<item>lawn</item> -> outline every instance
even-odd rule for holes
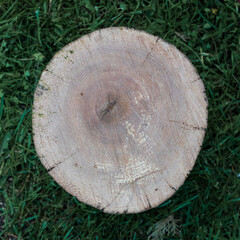
[[[227,239],[240,240],[240,234],[240,35],[240,2],[232,0],[221,1],[173,0],[160,1],[154,0],[104,1],[82,0],[0,0],[0,239],[116,239],[187,239]],[[111,26],[124,26],[146,31],[160,37],[174,45],[187,55],[196,68],[204,83],[209,105],[208,127],[203,145],[195,166],[184,184],[173,197],[158,207],[139,214],[117,215],[106,214],[96,209],[79,202],[60,187],[49,175],[41,163],[34,149],[31,118],[32,114],[33,94],[43,69],[56,52],[72,41],[92,31]]]

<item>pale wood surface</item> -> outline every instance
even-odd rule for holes
[[[43,164],[52,176],[66,191],[75,196],[81,201],[110,213],[140,212],[156,206],[171,197],[182,184],[194,165],[202,143],[207,125],[207,102],[202,81],[193,66],[185,56],[173,46],[156,37],[143,32],[125,28],[109,28],[94,32],[69,44],[56,54],[43,72],[34,96],[33,121],[34,140],[37,152]]]

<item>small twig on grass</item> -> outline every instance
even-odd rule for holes
[[[19,238],[15,235],[10,233],[6,233],[7,235],[18,239]]]

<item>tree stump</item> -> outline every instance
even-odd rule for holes
[[[33,121],[34,140],[37,153],[42,163],[56,182],[68,192],[83,202],[109,213],[133,213],[140,212],[159,205],[172,196],[183,183],[193,167],[201,147],[207,125],[207,101],[202,81],[190,61],[175,47],[159,38],[145,32],[120,27],[103,29],[84,36],[66,46],[54,56],[42,74],[34,96]]]

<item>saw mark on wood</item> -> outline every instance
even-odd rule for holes
[[[141,179],[151,175],[159,171],[160,172],[164,171],[165,167],[164,169],[155,169],[157,168],[150,165],[146,160],[142,161],[140,161],[136,158],[129,158],[134,161],[128,165],[124,168],[122,169],[124,173],[118,174],[116,181],[117,179],[117,183],[132,183],[137,181]]]

